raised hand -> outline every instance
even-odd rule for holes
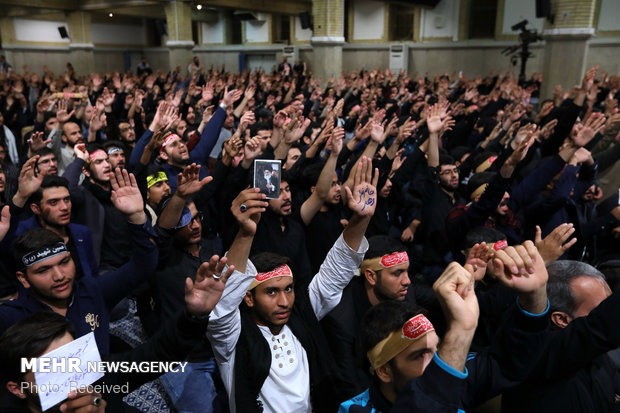
[[[0,241],[2,241],[6,235],[10,227],[10,218],[11,218],[9,205],[6,205],[2,207],[0,214],[1,215],[0,222]]]
[[[286,143],[291,144],[300,140],[303,135],[305,131],[309,126],[312,120],[308,119],[303,119],[303,117],[295,122],[291,121],[291,127],[286,129],[285,128],[284,139]]]
[[[58,122],[62,124],[67,122],[75,112],[75,110],[74,110],[69,113],[67,108],[68,106],[67,102],[64,100],[60,100],[57,104],[57,108],[56,115]]]
[[[492,257],[492,252],[491,247],[484,242],[476,244],[472,247],[466,259],[466,264],[470,265],[465,267],[470,271],[475,281],[479,281],[483,279],[485,275],[489,259]]]
[[[29,148],[31,154],[33,154],[44,148],[47,144],[51,143],[52,139],[51,138],[44,140],[44,132],[34,132],[28,140]]]
[[[249,188],[241,192],[233,201],[231,207],[231,211],[235,217],[240,227],[240,232],[247,236],[252,236],[256,233],[257,225],[261,217],[261,213],[265,211],[268,204],[266,200],[266,195],[261,193],[259,188]]]
[[[116,94],[109,91],[107,87],[104,87],[102,94],[103,102],[103,103],[106,107],[110,107],[114,102],[115,96]],[[120,89],[120,84],[119,82],[119,87],[116,88],[117,90]]]
[[[215,255],[208,261],[202,264],[198,270],[194,281],[189,277],[186,278],[185,285],[185,299],[186,309],[189,314],[197,316],[209,314],[218,302],[224,290],[226,282],[234,270],[233,264],[223,273],[228,258]]]
[[[89,158],[89,153],[86,148],[86,145],[83,143],[79,143],[73,146],[75,147],[73,148],[76,158],[82,159],[83,161],[87,161]]]
[[[435,104],[428,109],[427,118],[426,122],[428,127],[429,133],[439,133],[441,130],[443,125],[441,117],[442,108],[439,104]]]
[[[505,285],[518,291],[519,302],[524,309],[532,313],[539,314],[543,313],[547,306],[546,286],[548,278],[548,274],[543,260],[533,242],[528,240],[522,245],[514,247],[510,246],[496,252],[495,257],[490,261],[489,266],[492,274],[497,278]]]
[[[369,217],[373,215],[376,207],[377,197],[378,193],[376,187],[379,175],[378,169],[375,169],[374,179],[373,176],[372,160],[364,156],[357,165],[354,175],[353,184],[353,193],[348,186],[344,186],[347,197],[347,204],[350,210],[355,214],[362,217]]]
[[[143,209],[143,200],[135,178],[133,174],[129,174],[125,169],[116,168],[114,172],[109,173],[112,190],[111,197],[112,203],[116,208],[127,216],[129,221],[135,224],[143,224],[146,220],[146,216]]]
[[[332,133],[327,145],[331,151],[331,156],[338,156],[341,151],[343,146],[344,130],[341,126],[333,129]]]
[[[199,180],[200,170],[200,166],[195,163],[192,163],[184,168],[182,172],[177,175],[177,191],[178,195],[185,198],[197,192],[214,179],[210,176]]]
[[[576,123],[571,132],[571,138],[576,146],[582,147],[588,144],[594,137],[598,133],[603,129],[607,118],[602,113],[593,113],[586,121],[585,123]]]
[[[40,157],[41,156],[36,155],[26,161],[22,167],[18,180],[18,190],[16,196],[23,199],[24,203],[30,196],[40,188],[44,175],[36,173],[36,165]],[[16,205],[19,206],[25,206],[23,205]]]
[[[207,82],[206,84],[202,86],[202,91],[201,89],[202,95],[202,99],[204,103],[210,103],[213,98],[213,83],[211,82]]]
[[[372,125],[371,123],[370,134],[371,140],[379,144],[383,143],[384,137],[384,129],[383,125],[379,122],[375,121],[373,121]]]
[[[236,89],[234,89],[230,91],[228,91],[228,87],[226,87],[222,101],[227,107],[231,108],[235,101],[236,101],[242,96],[242,92]]]
[[[535,245],[544,261],[546,265],[558,259],[571,247],[578,241],[576,237],[567,242],[567,240],[574,234],[575,229],[572,223],[562,223],[543,239],[542,238],[542,232],[540,227],[536,225]]]
[[[473,332],[477,326],[479,314],[479,308],[477,298],[474,289],[474,278],[471,272],[456,262],[451,262],[434,284],[433,289],[441,305],[448,324],[448,328],[452,330]]]

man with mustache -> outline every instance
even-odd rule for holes
[[[197,209],[190,197],[212,180],[210,176],[199,181],[200,167],[194,163],[186,167],[177,177],[177,190],[172,197],[165,201],[163,209],[157,221],[156,229],[159,235],[158,241],[160,256],[159,265],[151,284],[151,294],[155,303],[154,326],[145,325],[146,330],[157,330],[184,307],[185,284],[187,275],[194,278],[198,268],[216,254],[221,254],[221,243],[216,239],[203,238],[202,233],[203,225],[201,212]],[[195,411],[212,412],[212,405],[216,395],[215,385],[211,376],[215,370],[215,362],[210,344],[205,338],[200,345],[195,347],[188,356],[189,363],[184,373],[172,373],[163,375],[160,380],[178,411]],[[201,392],[193,392],[188,389],[201,388]],[[143,324],[149,324],[149,320],[142,319]]]
[[[302,226],[293,216],[293,211],[291,190],[288,181],[287,173],[283,170],[280,186],[280,194],[278,199],[269,199],[267,209],[258,225],[255,240],[252,246],[252,254],[269,251],[291,258],[294,266],[293,270],[296,276],[296,288],[305,288],[311,280],[312,273],[306,245],[305,233]]]
[[[93,242],[96,259],[99,263],[100,270],[105,271],[118,268],[128,261],[130,257],[131,248],[127,218],[114,205],[111,199],[111,191],[110,174],[112,170],[109,160],[109,156],[102,146],[95,144],[90,145],[87,151],[84,144],[79,144],[74,147],[76,158],[67,168],[63,176],[69,181],[69,185],[75,217],[75,222],[89,227],[93,235]],[[79,185],[80,176],[82,171],[86,177],[83,183]]]
[[[55,233],[62,238],[72,256],[76,265],[76,273],[78,278],[83,275],[90,276],[97,276],[98,269],[92,245],[92,235],[88,227],[70,222],[71,218],[72,205],[68,181],[64,178],[55,175],[37,176],[28,172],[20,174],[19,189],[17,193],[13,198],[14,212],[13,224],[7,236],[5,243],[10,243],[13,238],[28,230],[35,228],[45,228]],[[15,213],[22,208],[28,208],[34,215],[27,219],[19,219],[24,215]],[[37,163],[37,156],[28,161],[25,165],[26,169]]]

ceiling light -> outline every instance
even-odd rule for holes
[[[109,17],[113,17],[113,13],[110,12],[109,15]]]
[[[197,10],[201,10],[202,9],[202,5],[200,4],[199,4],[196,6]]]

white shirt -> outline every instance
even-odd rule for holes
[[[235,413],[234,372],[235,350],[241,330],[241,323],[239,306],[257,272],[252,262],[248,260],[245,275],[235,270],[229,279],[218,303],[210,314],[207,335],[213,349],[216,361],[220,370],[221,377],[228,393],[231,412]],[[320,320],[339,303],[343,290],[348,284],[359,267],[368,248],[367,239],[363,239],[358,251],[352,250],[346,243],[341,235],[328,253],[316,276],[312,280],[308,288],[309,298],[316,317]],[[273,361],[269,376],[259,394],[264,395],[265,386],[271,380],[277,383],[278,377],[273,376]],[[301,384],[295,385],[305,386],[309,393],[309,372],[308,380]],[[285,402],[286,397],[280,394],[278,403]],[[296,410],[284,409],[276,412],[292,412]],[[302,389],[295,389],[294,394],[301,394]],[[304,351],[306,369],[308,364]],[[272,343],[272,357],[275,357]],[[291,387],[290,382],[286,382],[287,387]],[[266,338],[268,344],[272,338]]]
[[[299,341],[286,324],[278,335],[273,335],[267,326],[258,326],[265,339],[269,343],[271,352],[271,365],[269,373],[262,387],[258,398],[263,403],[264,413],[294,412],[298,413],[311,412],[310,391],[310,377],[307,353]]]

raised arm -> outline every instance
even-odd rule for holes
[[[256,274],[256,270],[248,259],[252,243],[261,214],[266,208],[265,195],[260,193],[258,188],[252,188],[242,191],[232,203],[231,210],[239,225],[239,230],[236,237],[227,254],[227,264],[235,269],[228,282],[220,300],[211,313],[207,334],[213,348],[218,363],[225,363],[229,361],[237,344],[241,329],[239,306]]]
[[[310,301],[316,316],[320,320],[339,303],[343,290],[350,281],[361,263],[368,246],[364,234],[375,210],[377,198],[376,186],[378,179],[378,171],[373,175],[371,159],[363,157],[354,172],[354,191],[352,192],[348,187],[345,189],[348,201],[348,207],[353,213],[348,225],[341,236],[328,253],[318,273],[311,282],[308,290]]]
[[[344,129],[338,126],[333,132],[329,142],[328,147],[331,143],[331,150],[330,155],[325,164],[321,172],[314,191],[311,195],[302,205],[300,210],[300,214],[303,221],[304,225],[308,226],[314,217],[319,211],[327,199],[331,185],[336,169],[336,165],[339,154],[342,148],[342,139],[344,136]]]

